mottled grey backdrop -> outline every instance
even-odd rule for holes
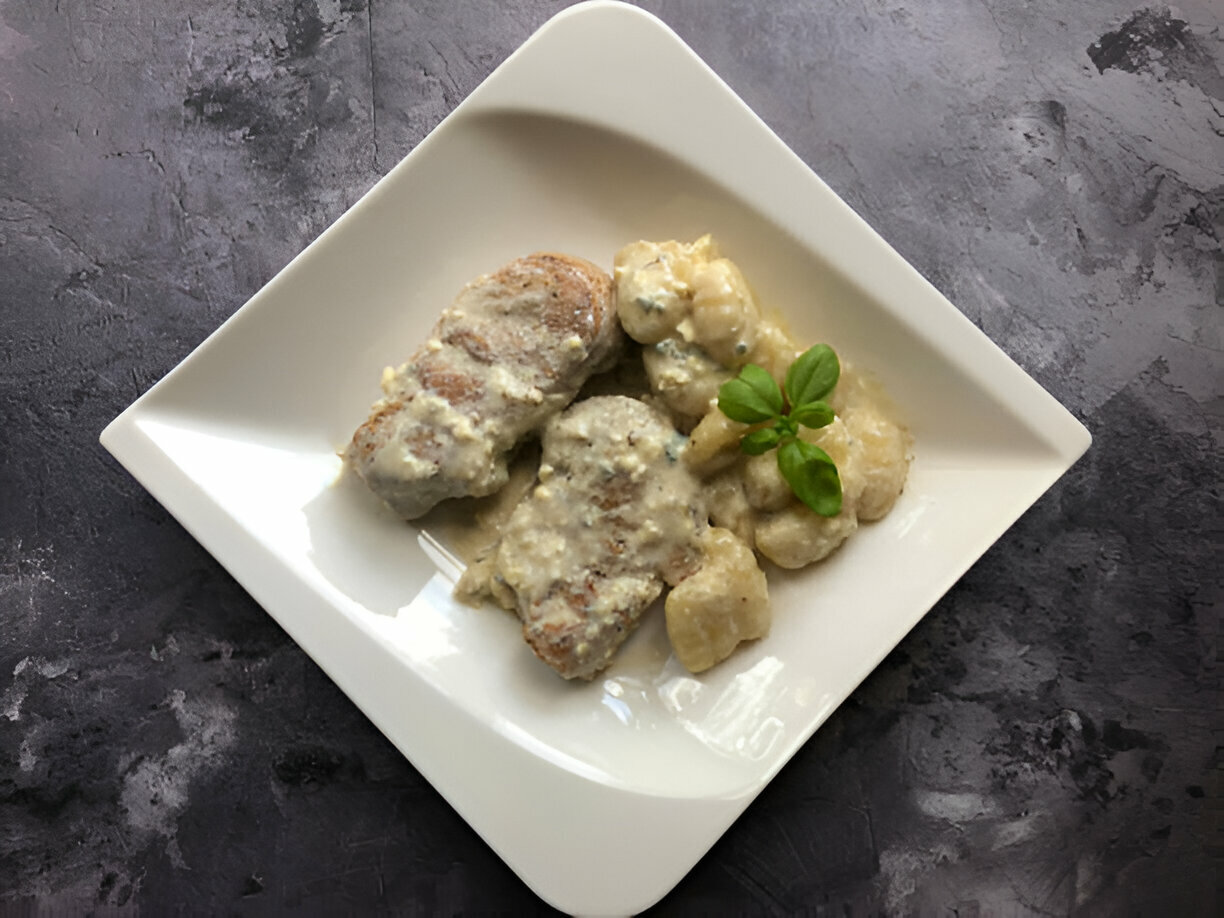
[[[754,3],[650,3],[834,189],[1093,431],[1093,450],[990,551],[804,749],[659,909],[660,913],[1008,915],[1211,915],[1220,883],[1223,746],[1220,703],[1222,316],[1224,208],[1224,13],[1218,0],[1143,7],[1138,1],[842,0]],[[295,907],[315,913],[532,911],[543,907],[225,572],[96,443],[100,428],[189,352],[422,137],[563,2],[399,3],[386,0],[0,0],[0,910],[257,913]]]

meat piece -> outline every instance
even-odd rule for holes
[[[568,404],[589,376],[614,362],[623,339],[615,314],[609,276],[594,264],[564,254],[538,253],[515,261],[468,284],[441,316],[424,346],[402,368],[383,372],[384,397],[373,406],[370,417],[356,432],[344,458],[373,491],[406,519],[415,519],[446,498],[493,494],[507,481],[507,459],[517,443]]]
[[[539,486],[516,509],[505,528],[497,554],[494,592],[509,592],[523,624],[524,637],[538,655],[565,678],[591,678],[604,667],[635,626],[645,608],[659,596],[665,584],[674,585],[695,570],[701,558],[700,538],[708,524],[697,481],[681,459],[687,441],[659,411],[633,398],[610,396],[587,399],[572,406],[544,428]]]

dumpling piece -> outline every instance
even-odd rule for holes
[[[640,241],[621,248],[613,260],[618,315],[627,334],[644,345],[644,363],[653,390],[687,431],[710,410],[717,396],[717,388],[753,357],[758,340],[767,326],[744,277],[733,261],[720,257],[712,236],[706,235],[690,244],[671,241],[659,243]]]
[[[508,481],[508,458],[519,441],[569,404],[589,376],[613,364],[623,341],[613,302],[611,278],[596,265],[565,254],[539,253],[518,259],[469,283],[443,313],[424,346],[400,369],[383,371],[384,397],[374,404],[370,417],[356,432],[344,458],[373,491],[405,519],[416,519],[447,498],[491,495]]]
[[[908,431],[896,418],[896,410],[887,394],[876,379],[844,366],[841,380],[832,397],[832,403],[839,416],[844,418],[847,429],[854,444],[852,460],[863,487],[855,508],[860,521],[873,521],[883,518],[890,510],[903,490],[908,474],[912,439]]]
[[[670,642],[677,658],[690,672],[699,673],[726,659],[741,642],[762,637],[768,633],[771,621],[766,576],[757,564],[752,549],[729,530],[713,527],[707,530],[702,540],[704,559],[700,568],[670,591],[665,604],[666,624]]]
[[[636,399],[607,395],[578,402],[544,427],[539,485],[515,510],[503,531],[494,566],[490,593],[515,609],[523,622],[523,635],[538,656],[565,678],[591,678],[605,667],[665,585],[674,585],[693,572],[702,558],[700,539],[708,524],[698,482],[681,459],[687,441],[659,411]]]
[[[749,501],[759,513],[754,530],[755,547],[762,555],[782,568],[797,569],[826,558],[858,529],[857,505],[865,485],[856,458],[855,444],[847,426],[839,417],[821,429],[801,428],[800,437],[821,447],[834,460],[839,472],[843,493],[842,510],[834,517],[820,516],[798,501],[782,477],[772,454],[748,460],[745,488]]]

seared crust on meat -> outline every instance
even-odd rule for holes
[[[590,375],[612,364],[623,341],[612,298],[611,279],[602,269],[580,258],[555,253],[539,253],[518,259],[468,284],[442,314],[427,341],[404,366],[383,375],[384,398],[375,404],[367,421],[357,429],[344,459],[382,499],[406,519],[415,519],[446,498],[490,495],[506,482],[508,457],[518,442],[567,405]]]

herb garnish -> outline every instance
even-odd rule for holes
[[[731,420],[758,426],[741,437],[740,449],[748,455],[760,455],[776,447],[779,470],[797,497],[820,516],[831,517],[840,513],[842,502],[841,483],[835,463],[824,450],[798,437],[799,426],[817,429],[831,424],[835,413],[824,399],[836,386],[840,373],[839,361],[833,349],[824,344],[817,344],[796,359],[788,369],[782,390],[767,370],[754,364],[745,365],[738,375],[719,388],[718,407]]]

